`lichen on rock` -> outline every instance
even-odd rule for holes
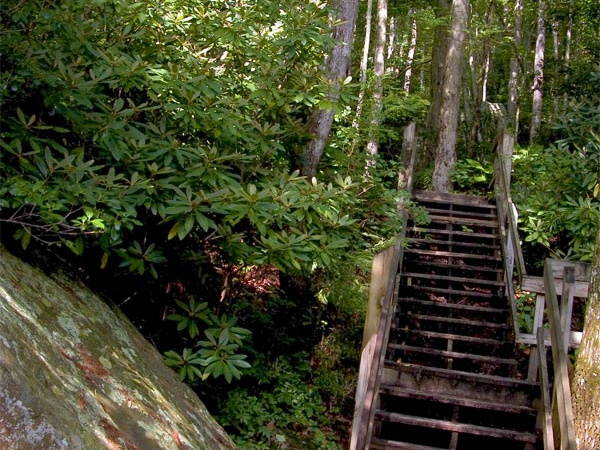
[[[0,418],[0,448],[8,450],[93,450],[98,449],[155,450],[203,450],[234,449],[235,445],[210,415],[201,401],[189,387],[179,382],[174,372],[163,364],[161,356],[122,315],[114,311],[84,286],[63,276],[51,278],[21,261],[0,246]]]

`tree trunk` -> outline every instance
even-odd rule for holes
[[[569,80],[568,79],[568,70],[570,65],[572,36],[573,26],[574,2],[573,0],[570,0],[569,5],[569,15],[566,32],[565,43],[564,63],[565,75],[565,81]],[[568,97],[567,93],[563,93],[563,103],[562,110],[565,114],[567,109],[568,103]]]
[[[339,98],[342,82],[346,77],[349,69],[351,53],[354,37],[354,31],[358,8],[358,0],[333,0],[333,9],[336,13],[335,19],[336,23],[333,30],[333,37],[337,42],[331,54],[326,60],[326,69],[327,77],[332,83],[328,96],[328,100],[336,102]],[[320,161],[329,135],[335,114],[333,108],[321,109],[314,110],[309,122],[309,130],[314,136],[305,149],[302,164],[302,174],[308,177],[315,176]]]
[[[522,22],[523,0],[516,0],[514,10],[513,36],[514,44],[514,54],[510,61],[509,92],[509,96],[507,108],[507,126],[509,130],[513,132],[514,136],[518,135],[519,100],[519,92],[518,88],[519,84],[520,70],[519,53],[522,42]]]
[[[417,43],[418,32],[417,23],[415,15],[415,11],[411,9],[409,12],[409,16],[411,25],[411,35],[407,58],[406,65],[407,63],[407,68],[405,72],[404,85],[404,91],[410,94],[410,89],[412,74],[412,68],[414,61],[414,57],[416,49]]]
[[[437,141],[435,164],[432,180],[432,190],[438,192],[448,192],[451,187],[450,173],[453,169],[457,159],[456,152],[457,135],[460,105],[460,98],[464,52],[465,32],[468,18],[469,0],[453,0],[452,5],[451,39],[448,46],[442,86],[442,95],[439,120],[439,133]]]
[[[360,127],[360,120],[364,103],[365,92],[367,85],[367,78],[368,60],[370,48],[371,27],[372,19],[372,6],[373,0],[368,0],[367,5],[367,10],[365,20],[365,32],[363,48],[360,64],[360,90],[357,102],[355,117],[353,121],[353,127],[358,130]],[[356,140],[356,138],[352,145],[354,147]]]
[[[576,364],[575,373],[572,389],[573,393],[573,407],[578,448],[583,449],[591,449],[600,448],[600,226],[597,235],[597,244],[590,282],[582,341]]]
[[[532,112],[530,132],[530,145],[536,143],[541,126],[543,99],[544,63],[545,42],[546,34],[545,30],[546,4],[545,0],[539,0],[539,7],[536,45],[535,49],[534,72],[534,77],[532,89],[533,91]]]
[[[395,17],[391,17],[389,21],[389,35],[387,47],[387,55],[386,60],[391,61],[393,57],[397,47],[396,43],[398,30],[397,21]],[[397,75],[399,71],[398,66],[393,66],[390,64],[387,68],[387,73],[392,73]],[[400,47],[400,52],[399,56],[397,60],[403,60],[403,44]]]
[[[424,157],[422,162],[425,164],[434,159],[437,140],[439,131],[443,76],[449,38],[448,24],[445,19],[448,18],[450,11],[450,6],[447,0],[439,0],[434,8],[437,22],[434,32],[432,51],[431,70],[430,96],[431,102],[426,123],[425,142],[424,148],[427,153]]]
[[[490,39],[487,35],[482,38],[482,51],[480,67],[474,67],[473,70],[476,77],[476,84],[473,96],[474,100],[473,105],[473,118],[470,133],[470,153],[477,147],[477,143],[481,141],[481,118],[482,104],[487,101],[487,90],[491,59],[491,44]],[[488,6],[486,17],[486,26],[492,28],[495,15],[496,1],[491,1]]]
[[[559,66],[560,62],[559,53],[559,23],[557,18],[553,18],[551,26],[552,33],[553,53],[553,75],[551,92],[558,92],[559,74]],[[553,113],[555,118],[559,116],[559,95],[552,95],[553,103]]]
[[[383,92],[383,78],[385,71],[385,53],[387,30],[387,0],[378,0],[377,5],[377,30],[376,34],[377,38],[375,50],[374,72],[375,76],[375,86],[373,94],[373,105],[371,121],[369,132],[369,140],[367,144],[367,158],[369,159],[375,156],[378,152],[378,141],[376,135],[376,130],[379,125],[382,106]],[[369,167],[370,163],[366,165]]]

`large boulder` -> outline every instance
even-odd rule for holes
[[[112,309],[82,285],[62,276],[50,278],[38,270],[24,263],[0,246],[0,448],[4,450],[93,450],[97,449],[126,450],[201,450],[234,449],[235,445],[210,415],[201,401],[191,389],[179,381],[173,371],[163,365],[161,356],[120,312]]]

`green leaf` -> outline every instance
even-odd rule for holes
[[[175,223],[171,228],[168,234],[167,239],[170,240],[174,238],[174,237],[178,235],[178,231],[180,227],[180,222],[175,222]]]
[[[230,336],[229,334],[229,330],[230,329],[226,328],[222,330],[219,337],[219,345],[226,345],[229,341]]]

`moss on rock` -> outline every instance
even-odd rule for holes
[[[164,366],[161,355],[150,345],[124,316],[114,311],[84,286],[60,275],[52,279],[0,248],[0,421],[0,448],[11,450],[63,450],[125,449],[130,450],[197,450],[234,449],[235,445],[210,415],[201,401],[189,387],[179,382],[174,372]]]

